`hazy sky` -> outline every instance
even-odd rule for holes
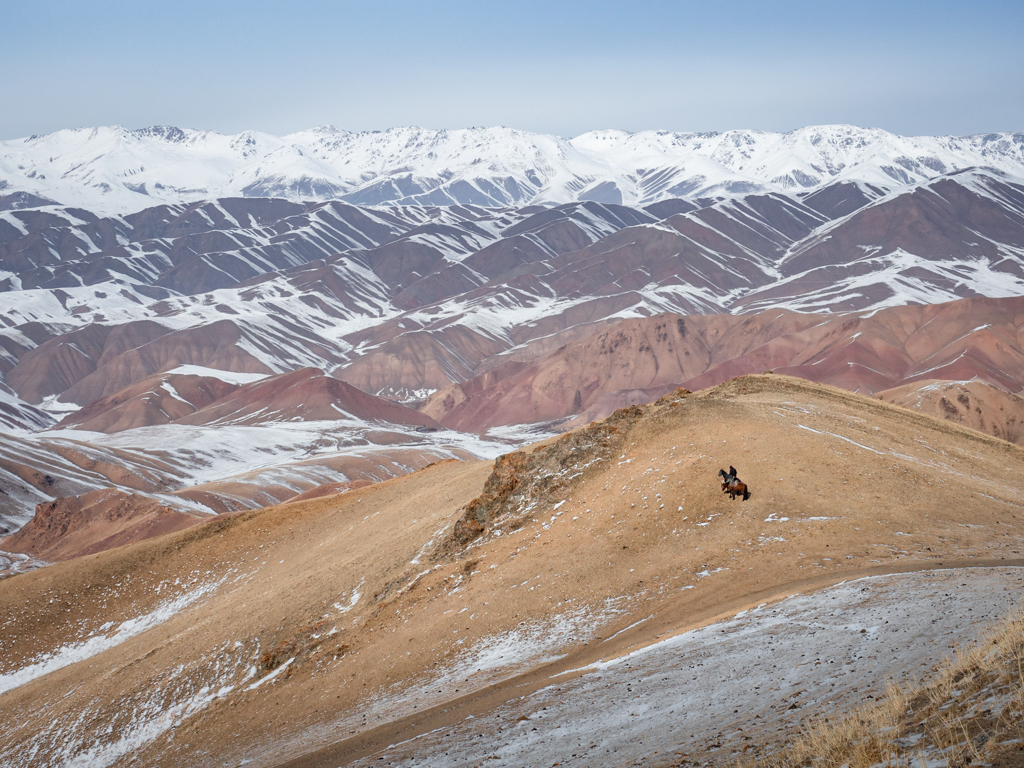
[[[133,128],[161,124],[235,132],[249,128],[279,134],[324,124],[360,131],[412,124],[439,128],[501,124],[569,137],[596,128],[703,130],[742,128],[787,130],[809,124],[848,123],[910,134],[957,134],[1024,129],[1024,3],[1019,0],[958,2],[765,1],[665,2],[534,2],[530,0],[306,2],[137,1],[133,2],[14,0],[0,5],[0,138],[7,139],[69,127],[120,124]]]

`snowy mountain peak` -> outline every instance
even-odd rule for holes
[[[282,197],[294,200],[342,199],[362,205],[438,205],[469,204],[490,207],[530,204],[556,204],[578,200],[644,205],[666,198],[724,197],[761,192],[809,192],[838,180],[896,189],[968,167],[990,167],[1024,178],[1024,132],[958,137],[906,137],[880,130],[844,125],[820,125],[779,133],[755,130],[732,130],[719,133],[680,133],[662,130],[634,132],[612,129],[594,131],[569,139],[501,126],[457,129],[406,127],[355,133],[326,125],[281,137],[249,130],[233,135],[163,126],[129,130],[119,126],[73,129],[0,143],[0,187],[7,192],[22,192],[103,213],[131,213],[159,203],[183,203],[232,196]]]
[[[185,132],[178,128],[170,126],[154,126],[146,128],[138,129],[130,132],[135,136],[141,139],[151,138],[177,144],[185,142],[187,139]]]

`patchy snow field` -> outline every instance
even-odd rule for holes
[[[29,555],[20,553],[13,553],[0,550],[0,578],[25,572],[48,565],[49,563]]]
[[[63,646],[43,655],[28,665],[0,674],[0,694],[4,693],[55,671],[90,658],[122,643],[126,640],[165,622],[193,603],[217,589],[224,580],[202,585],[160,605],[148,613],[123,622],[108,632],[106,625],[83,640]]]
[[[446,766],[478,765],[485,760],[494,765],[657,765],[687,760],[726,763],[747,745],[768,743],[790,731],[806,717],[855,706],[883,694],[888,680],[900,682],[922,678],[958,645],[971,641],[983,627],[1006,616],[1024,588],[1024,568],[960,569],[862,579],[744,612],[731,619],[670,638],[627,655],[591,666],[578,678],[552,679],[550,686],[485,715],[393,746],[357,765]]]
[[[450,459],[493,459],[524,444],[552,436],[545,425],[528,425],[483,436],[447,430],[424,434],[409,427],[374,423],[353,418],[327,421],[284,421],[255,425],[201,425],[161,424],[109,434],[69,429],[27,434],[0,441],[0,462],[25,463],[60,480],[60,485],[41,490],[0,465],[0,526],[14,533],[32,518],[36,505],[58,498],[110,487],[158,500],[162,504],[194,513],[215,514],[218,510],[179,493],[207,483],[237,484],[233,492],[224,489],[218,498],[232,509],[248,509],[280,503],[284,497],[260,489],[286,488],[296,495],[323,483],[338,483],[356,479],[338,468],[348,460],[364,460],[365,474],[376,483],[419,469],[427,462],[411,460],[414,454],[433,456],[435,461]],[[93,464],[124,466],[151,486],[161,486],[166,491],[144,490],[134,481],[126,484],[90,468]],[[91,463],[66,459],[68,454],[84,454]],[[14,566],[0,558],[0,573]]]

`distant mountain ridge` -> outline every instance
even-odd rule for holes
[[[905,137],[878,129],[835,125],[804,127],[787,133],[747,130],[705,133],[594,131],[570,139],[501,127],[438,130],[410,127],[355,133],[324,126],[280,137],[249,130],[235,135],[163,126],[132,130],[118,126],[74,129],[0,142],[0,208],[32,206],[48,201],[106,214],[132,213],[161,203],[178,204],[227,197],[273,197],[299,201],[343,200],[356,205],[471,205],[494,207],[590,201],[641,206],[668,198],[697,199],[778,192],[807,193],[841,180],[887,192],[970,167],[988,167],[1024,179],[1024,132],[980,134],[962,137]]]

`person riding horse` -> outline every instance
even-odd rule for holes
[[[720,469],[718,474],[722,479],[722,491],[730,494],[730,497],[733,501],[739,494],[744,502],[750,495],[746,484],[738,479],[736,469],[730,465],[728,474],[724,469]]]

